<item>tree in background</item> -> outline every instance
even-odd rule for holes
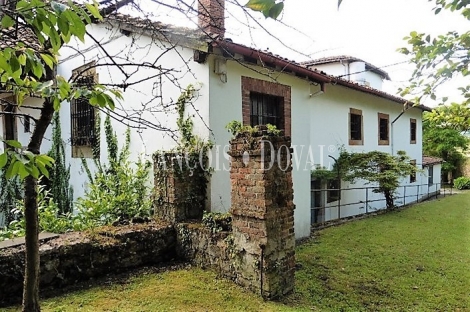
[[[434,37],[429,34],[412,31],[406,39],[410,47],[401,48],[399,51],[404,54],[411,56],[411,62],[415,64],[415,68],[409,86],[402,91],[402,95],[412,94],[416,95],[416,102],[419,103],[423,98],[428,97],[434,100],[438,100],[443,104],[447,103],[448,97],[438,98],[436,94],[440,86],[447,82],[452,78],[460,76],[465,78],[464,85],[459,86],[459,90],[464,99],[461,103],[453,103],[451,110],[455,111],[461,109],[468,111],[468,104],[470,104],[470,85],[467,78],[470,73],[470,32],[468,31],[461,33],[453,31]],[[469,0],[428,0],[437,3],[433,10],[436,14],[440,14],[444,9],[459,14],[468,20],[470,16]],[[466,116],[452,115],[452,119],[446,120],[450,123],[454,123],[459,124],[463,122],[462,118],[466,119],[467,124],[469,115],[467,111]]]
[[[335,165],[333,172],[339,169],[341,179],[353,183],[358,180],[364,180],[368,183],[374,183],[379,185],[372,191],[376,193],[382,193],[385,197],[387,209],[394,209],[394,194],[400,183],[401,179],[408,175],[416,174],[417,170],[415,165],[411,163],[409,158],[404,151],[398,151],[396,157],[385,152],[375,151],[358,153],[350,152],[342,149]]]
[[[463,153],[468,149],[469,140],[463,133],[457,124],[447,122],[448,119],[455,118],[459,118],[459,116],[450,116],[447,111],[449,107],[443,106],[439,107],[431,113],[425,113],[423,120],[423,153],[426,155],[439,157],[443,159],[442,169],[443,173],[447,178],[448,182],[452,182],[453,178],[453,174],[461,165],[465,157]],[[439,116],[441,118],[435,118],[435,116]]]

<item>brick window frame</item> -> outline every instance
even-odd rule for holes
[[[416,119],[412,118],[410,118],[410,144],[416,144],[417,138],[417,123]]]
[[[389,115],[388,114],[378,113],[378,145],[389,145],[390,133]],[[383,130],[382,124],[385,119],[386,125],[385,133],[383,133],[384,128]]]
[[[349,145],[363,145],[364,143],[364,134],[363,119],[362,110],[351,108],[350,108],[348,124],[348,131]],[[360,115],[360,124],[361,134],[360,139],[353,139],[352,134],[351,128],[352,124],[351,125],[353,115]]]
[[[280,103],[281,119],[282,131],[283,129],[286,136],[291,136],[291,87],[289,86],[263,80],[242,76],[241,79],[242,103],[242,116],[244,125],[251,125],[250,115],[251,117],[251,94],[252,92],[275,96],[283,99]]]

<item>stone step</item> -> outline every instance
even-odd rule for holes
[[[0,241],[0,249],[9,248],[9,247],[13,247],[25,244],[25,238],[23,237],[17,237],[17,238],[5,240],[6,241]],[[41,232],[40,234],[39,232],[39,242],[46,240],[48,240],[60,236],[57,234],[45,232]]]

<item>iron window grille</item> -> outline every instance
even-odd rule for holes
[[[283,97],[276,96],[260,93],[255,92],[251,92],[250,95],[251,108],[250,117],[250,124],[252,127],[260,125],[264,125],[269,124],[275,125],[279,129],[284,129],[282,119],[281,108],[281,104],[283,101]]]
[[[71,101],[71,120],[72,146],[93,146],[96,142],[96,138],[95,123],[96,119],[95,108],[90,104],[88,99],[81,97]],[[76,83],[79,85],[90,87],[94,84],[94,76],[85,76],[77,78]]]

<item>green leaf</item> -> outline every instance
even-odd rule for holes
[[[34,178],[38,179],[40,174],[40,173],[37,167],[33,165],[31,165],[30,170],[31,170],[31,174]]]
[[[269,11],[269,17],[274,18],[272,19],[277,19],[279,15],[280,15],[283,10],[284,6],[284,3],[282,2],[280,2],[271,7],[271,9]]]
[[[4,153],[0,155],[0,169],[4,167],[5,167],[5,164],[6,166],[8,160],[8,156],[7,152],[4,152]]]
[[[46,168],[45,164],[37,159],[36,160],[36,165],[39,170],[41,173],[42,174],[48,178],[49,178],[49,172]]]
[[[52,0],[51,5],[52,9],[57,13],[61,14],[63,12],[69,8],[65,5],[64,4],[53,1]]]
[[[53,69],[54,65],[56,62],[55,58],[53,56],[46,54],[40,54],[41,57],[46,64],[49,68]]]
[[[6,140],[5,143],[10,146],[16,148],[22,148],[22,144],[19,142],[15,140]]]
[[[18,168],[17,167],[17,172],[19,175],[21,180],[22,180],[26,177],[29,176],[29,173],[26,168],[24,164],[20,162],[16,162],[15,165],[17,164]]]
[[[262,11],[260,12],[269,11],[275,4],[275,0],[249,0],[249,2],[244,6],[255,11]]]
[[[86,7],[92,15],[96,18],[101,20],[103,19],[99,12],[97,5],[95,4],[86,3],[85,5]]]
[[[2,19],[1,22],[1,27],[5,29],[14,26],[15,22],[11,17],[5,14]]]

